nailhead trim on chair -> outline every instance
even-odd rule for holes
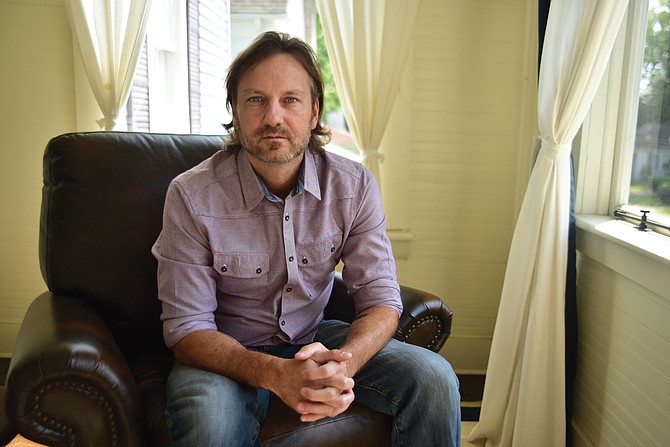
[[[441,319],[437,316],[431,315],[429,316],[425,316],[414,322],[409,328],[404,336],[404,340],[407,341],[410,337],[413,331],[417,328],[425,324],[434,323],[437,325],[437,329],[435,335],[431,341],[425,347],[429,349],[433,349],[438,339],[442,337],[443,333],[443,329]]]
[[[92,386],[81,383],[77,383],[66,380],[46,384],[39,388],[33,398],[32,415],[47,428],[60,433],[66,433],[68,438],[68,444],[73,447],[76,445],[76,435],[73,428],[63,423],[50,418],[41,411],[41,402],[46,392],[54,388],[62,387],[74,391],[86,394],[96,400],[98,405],[102,407],[107,414],[111,445],[117,447],[117,425],[115,416],[111,406],[102,394]]]

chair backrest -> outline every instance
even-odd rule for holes
[[[151,353],[164,349],[160,319],[160,303],[157,297],[156,274],[157,264],[150,250],[161,229],[163,205],[168,185],[175,176],[199,163],[221,149],[223,137],[213,136],[152,134],[111,132],[69,133],[52,139],[47,145],[44,157],[44,182],[41,214],[39,251],[42,275],[50,291],[79,298],[97,308],[126,355]]]

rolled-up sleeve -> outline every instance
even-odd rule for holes
[[[353,220],[342,254],[342,260],[344,264],[343,278],[353,296],[357,314],[372,307],[381,306],[392,307],[401,315],[403,309],[396,274],[396,268],[391,244],[386,231],[386,221],[380,193],[376,180],[369,171],[363,170],[356,194],[357,200],[351,201]]]
[[[197,212],[192,207],[178,182],[173,181],[168,189],[163,216],[163,228],[151,251],[158,262],[158,296],[162,303],[162,316],[165,344],[170,348],[189,333],[201,330],[217,330],[214,314],[217,306],[215,273],[212,267],[212,255],[206,238],[197,221]]]

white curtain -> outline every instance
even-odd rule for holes
[[[414,23],[420,0],[317,0],[317,5],[324,30],[324,34],[336,84],[350,131],[363,157],[362,163],[381,181],[379,167],[383,157],[378,151],[399,87],[410,46]]]
[[[145,37],[150,8],[151,0],[65,0],[65,9],[75,41],[80,53],[91,88],[104,117],[97,121],[102,130],[113,130],[120,108],[124,106],[129,94],[139,54]]]
[[[539,153],[531,175],[512,241],[489,360],[480,420],[469,436],[469,441],[492,446],[565,446],[566,439],[565,364],[565,288],[570,204],[571,166],[570,157],[572,142],[590,106],[606,66],[629,0],[552,0],[550,9],[540,70],[538,97]]]

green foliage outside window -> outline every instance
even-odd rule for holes
[[[642,68],[642,79],[638,115],[638,128],[642,124],[654,122],[664,124],[670,122],[670,77],[668,72],[670,68],[670,53],[668,45],[670,41],[670,0],[660,0],[657,8],[653,8],[649,10],[645,43],[644,60]],[[659,141],[667,141],[667,137],[670,136],[670,129],[661,132]]]
[[[317,13],[317,54],[321,67],[324,80],[324,111],[323,116],[326,123],[330,114],[341,110],[341,104],[335,85],[332,69],[327,50],[321,22],[319,15]]]
[[[658,213],[670,215],[670,162],[667,161],[670,153],[670,0],[651,0],[648,12],[644,56],[642,67],[638,109],[635,151],[645,163],[633,176],[630,189],[629,204],[654,207]]]

